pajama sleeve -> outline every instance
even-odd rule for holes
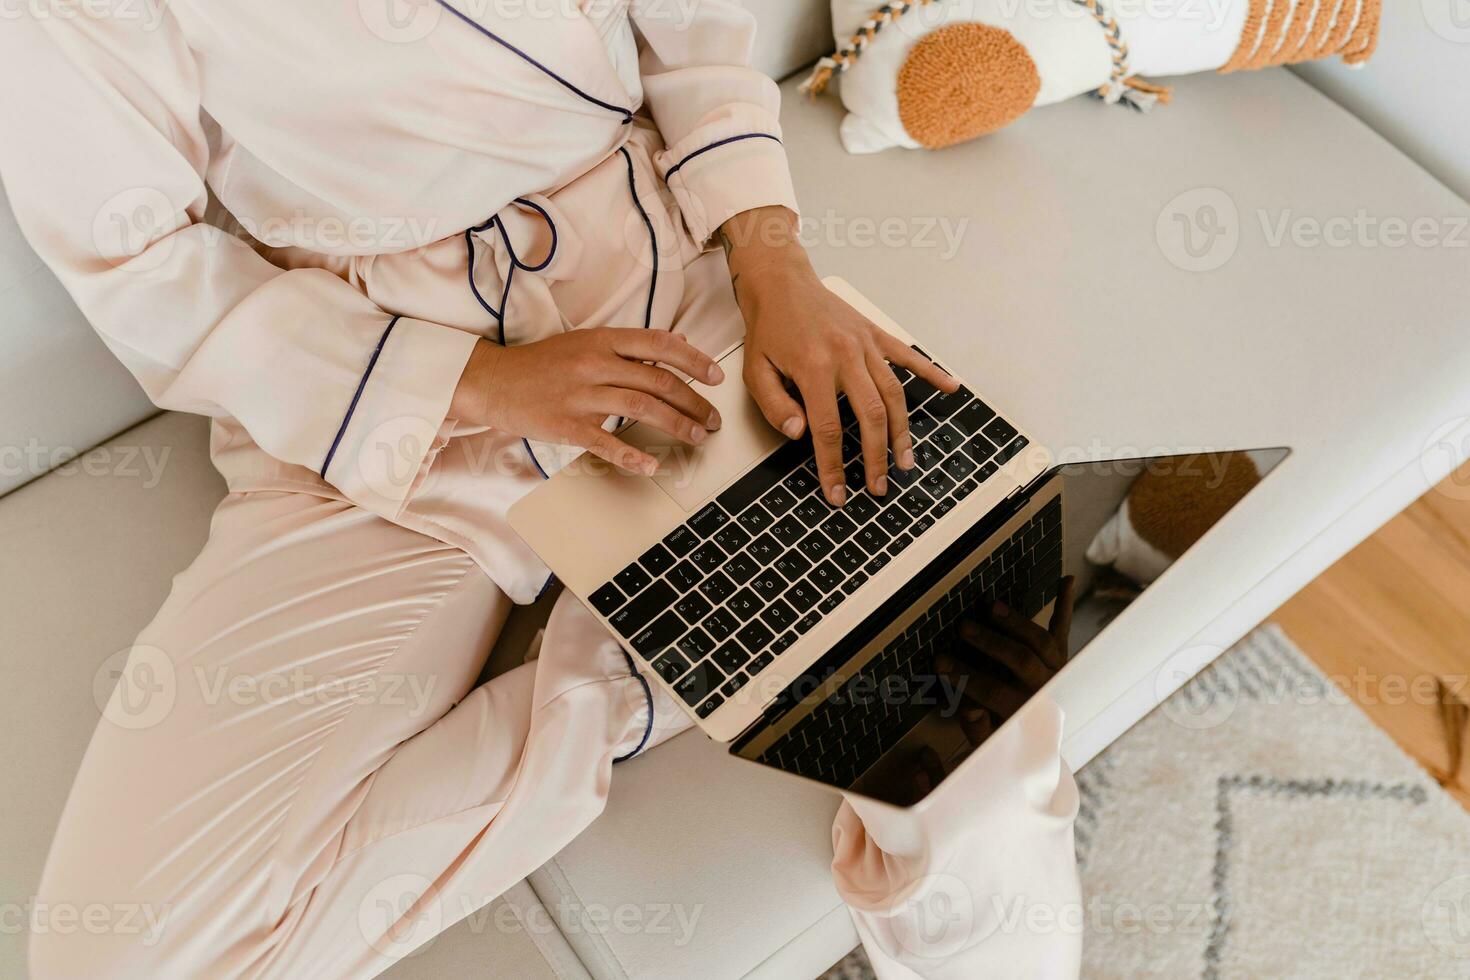
[[[0,174],[23,232],[101,336],[159,407],[236,420],[270,456],[317,471],[351,500],[390,519],[398,513],[452,423],[445,419],[454,389],[476,336],[447,326],[389,315],[336,275],[319,269],[281,270],[240,239],[203,222],[208,196],[204,176],[209,154],[194,60],[171,13],[155,26],[142,19],[78,14],[68,17],[21,14],[0,29]],[[373,443],[392,441],[394,453],[373,451]]]
[[[728,217],[756,207],[779,205],[798,210],[779,127],[780,91],[771,78],[749,66],[756,33],[755,18],[734,0],[702,0],[695,4],[632,4],[632,18],[640,43],[640,69],[646,106],[666,143],[655,162],[678,203],[693,238],[703,244]]]

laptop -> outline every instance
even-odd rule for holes
[[[1288,450],[1276,448],[1093,461],[1056,466],[963,531],[949,547],[785,689],[729,747],[730,754],[778,771],[899,807],[920,805],[958,772],[972,753],[1044,687],[1059,680],[1075,689],[1108,685],[1108,665],[1082,656],[1096,638],[1285,458]],[[1029,643],[1047,648],[1020,671],[1014,659],[1034,648],[1016,641],[1018,619],[1035,626]],[[984,633],[970,640],[960,638],[960,625],[967,620]],[[997,599],[1007,607],[1003,624],[993,616]],[[946,656],[953,666],[939,670]]]
[[[909,472],[890,467],[888,494],[876,498],[864,486],[860,461],[848,468],[849,499],[844,508],[831,507],[820,492],[809,437],[792,441],[768,425],[742,384],[692,385],[720,411],[724,425],[695,448],[649,426],[634,423],[621,437],[661,461],[654,476],[625,473],[582,456],[512,506],[510,524],[567,587],[602,621],[652,680],[664,686],[713,740],[730,743],[747,734],[779,697],[989,514],[1045,475],[1051,456],[1007,408],[965,386],[947,395],[899,368],[909,409],[916,464]],[[846,282],[830,277],[823,284],[878,326],[930,357],[915,340]],[[742,344],[717,359],[729,380],[742,377]],[[844,460],[857,460],[859,442],[856,421],[847,413]]]

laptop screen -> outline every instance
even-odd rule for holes
[[[1288,453],[1284,448],[1146,457],[1059,465],[972,527],[774,701],[761,720],[731,746],[732,754],[793,774],[905,807],[921,800],[1045,684],[1079,657],[1102,630],[1250,492]]]

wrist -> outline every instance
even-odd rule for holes
[[[799,220],[793,212],[781,205],[748,210],[731,217],[719,228],[718,236],[725,250],[732,277],[747,276],[771,269],[791,270],[810,270],[810,261],[799,239]]]
[[[504,348],[480,338],[475,344],[462,372],[451,400],[450,413],[455,419],[474,425],[496,427],[494,407],[494,376],[505,352]]]

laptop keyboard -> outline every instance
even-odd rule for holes
[[[957,621],[985,602],[999,599],[1030,619],[1056,597],[1062,572],[1061,499],[1056,497],[1038,512],[823,702],[762,753],[757,761],[841,787],[849,786],[892,748],[930,711],[948,703],[934,683],[933,665],[937,653],[950,649]]]
[[[901,367],[894,366],[908,402],[916,465],[906,473],[890,463],[888,495],[877,499],[866,491],[857,424],[840,399],[847,422],[842,445],[850,496],[845,508],[833,508],[822,496],[810,439],[787,442],[589,596],[592,605],[702,718],[710,714],[902,551],[1027,444],[1025,437],[964,387],[947,395]]]

